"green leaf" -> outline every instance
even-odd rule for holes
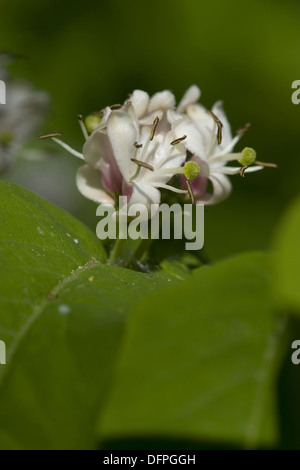
[[[0,449],[65,449],[94,448],[98,445],[95,433],[95,423],[105,401],[109,388],[115,359],[123,333],[124,322],[132,306],[147,292],[155,290],[172,281],[166,274],[148,275],[102,264],[105,254],[98,239],[90,231],[74,218],[28,191],[0,181],[0,195],[1,199],[0,220],[1,226],[0,339],[5,340],[7,347],[7,364],[0,366]]]
[[[280,347],[279,337],[282,324],[272,313],[272,303],[269,295],[270,273],[268,256],[256,253],[237,256],[212,266],[197,269],[189,280],[151,296],[138,305],[130,319],[128,331],[118,366],[117,378],[105,412],[100,420],[98,428],[102,438],[108,441],[126,439],[159,437],[204,442],[221,442],[250,447],[275,444],[277,437],[277,423],[273,388],[278,366]]]
[[[278,304],[287,309],[292,310],[296,313],[300,314],[300,291],[299,287],[300,275],[300,245],[299,241],[300,233],[300,197],[293,202],[284,215],[278,227],[274,243],[276,254],[274,265],[275,271],[275,278],[274,289]]]

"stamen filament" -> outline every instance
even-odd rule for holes
[[[232,153],[223,155],[219,155],[211,158],[212,161],[215,162],[222,162],[238,160],[240,157],[241,159],[242,153],[240,152],[236,153]]]
[[[83,116],[80,114],[78,114],[78,121],[84,137],[86,141],[88,138],[88,133],[83,120]]]
[[[195,199],[192,189],[191,185],[189,180],[187,178],[186,182],[188,190],[188,191],[191,201],[192,204],[195,204]]]
[[[54,142],[55,142],[66,150],[73,155],[80,159],[84,160],[84,158],[82,154],[78,152],[62,141],[54,137],[51,137]]]
[[[251,123],[246,123],[243,128],[238,129],[236,132],[238,135],[242,135],[251,127]]]
[[[277,164],[269,163],[258,161],[257,160],[253,163],[256,165],[265,167],[269,168],[273,168],[277,169],[278,167],[278,165]]]

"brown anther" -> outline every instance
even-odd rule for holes
[[[131,158],[131,161],[135,163],[139,166],[146,168],[152,171],[154,171],[154,170],[153,166],[150,165],[146,163],[141,161],[134,158]]]
[[[244,127],[237,130],[236,132],[238,135],[242,135],[243,134],[251,127],[251,123],[246,123]]]
[[[173,146],[176,145],[186,139],[188,137],[185,135],[180,138],[174,140],[169,144]]]
[[[240,175],[243,179],[244,177],[245,171],[248,167],[248,165],[244,165],[246,166],[241,167],[240,171]]]
[[[116,110],[122,108],[122,105],[120,104],[115,104],[110,106],[109,106],[111,110]]]
[[[158,116],[154,119],[152,128],[150,136],[150,141],[152,141],[154,137],[157,127],[157,126],[159,122],[159,118]]]
[[[140,148],[144,145],[143,144],[139,144],[136,142],[135,141],[134,145],[136,148]]]
[[[83,117],[82,114],[78,114],[77,117],[79,121],[83,121]]]
[[[54,137],[62,136],[64,134],[61,132],[55,132],[53,133],[45,134],[38,137],[39,140],[41,140]]]
[[[218,128],[217,131],[217,137],[218,145],[220,145],[222,141],[222,129],[223,125],[221,121],[218,118],[212,111],[208,110],[206,110],[208,114],[210,114],[212,118],[213,118],[216,123]]]

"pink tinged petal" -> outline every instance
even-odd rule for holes
[[[180,102],[177,108],[178,113],[184,112],[187,106],[198,101],[201,95],[201,92],[198,86],[194,85],[192,85],[192,86],[188,88]]]
[[[184,135],[188,136],[182,142],[185,147],[192,153],[196,155],[203,160],[206,160],[204,145],[203,137],[201,133],[196,124],[189,119],[185,117],[181,119],[174,122],[172,126],[175,137],[178,138],[183,137]]]
[[[212,205],[220,202],[228,197],[231,192],[232,186],[230,181],[228,177],[224,175],[220,174],[213,174],[208,178],[211,180],[213,187],[213,195],[209,195],[207,192],[205,196],[196,202],[199,203],[203,203],[208,205]]]
[[[94,201],[98,203],[103,203],[114,204],[114,199],[101,188],[101,176],[99,171],[95,169],[88,165],[84,165],[79,168],[77,172],[76,179],[77,188],[81,193],[85,197]]]
[[[121,195],[122,189],[122,184],[123,178],[114,157],[112,148],[107,135],[102,131],[96,130],[91,135],[83,146],[83,152],[86,162],[94,168],[101,171],[102,185],[111,192],[116,192]]]
[[[132,118],[129,114],[124,111],[117,110],[112,112],[108,121],[107,128],[107,132],[113,151],[115,159],[122,175],[126,182],[129,182],[132,166],[131,158],[133,157],[135,148],[134,144],[138,139],[137,131]]]
[[[154,95],[153,96],[150,100],[149,106],[148,108],[148,112],[151,113],[156,110],[162,109],[163,110],[171,109],[175,107],[175,97],[170,91],[166,90],[165,91],[159,92]]]
[[[130,100],[135,110],[136,115],[139,120],[146,112],[148,107],[149,101],[149,95],[145,91],[139,90],[135,90],[132,94],[130,98]]]

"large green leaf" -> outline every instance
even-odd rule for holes
[[[109,400],[107,408],[99,423],[99,430],[103,439],[111,440],[142,438],[147,439],[159,436],[166,439],[174,438],[194,441],[228,443],[251,447],[275,444],[277,437],[277,423],[273,388],[277,373],[281,323],[272,313],[272,304],[269,293],[270,275],[268,256],[256,253],[249,253],[221,262],[212,267],[200,267],[189,280],[153,295],[137,306],[130,319],[128,331],[120,359],[116,383]]]
[[[7,364],[0,366],[0,448],[28,449],[51,448],[94,448],[97,444],[94,431],[96,417],[100,412],[108,391],[114,362],[122,335],[124,322],[129,311],[135,303],[144,293],[158,288],[172,279],[164,274],[148,275],[102,264],[105,254],[98,239],[86,228],[72,217],[26,190],[0,181],[1,212],[1,235],[0,261],[1,265],[0,300],[0,339],[5,340],[7,347]]]
[[[276,253],[274,265],[275,271],[275,280],[274,291],[280,305],[284,308],[300,313],[300,197],[292,203],[282,218],[277,231],[274,244]]]

